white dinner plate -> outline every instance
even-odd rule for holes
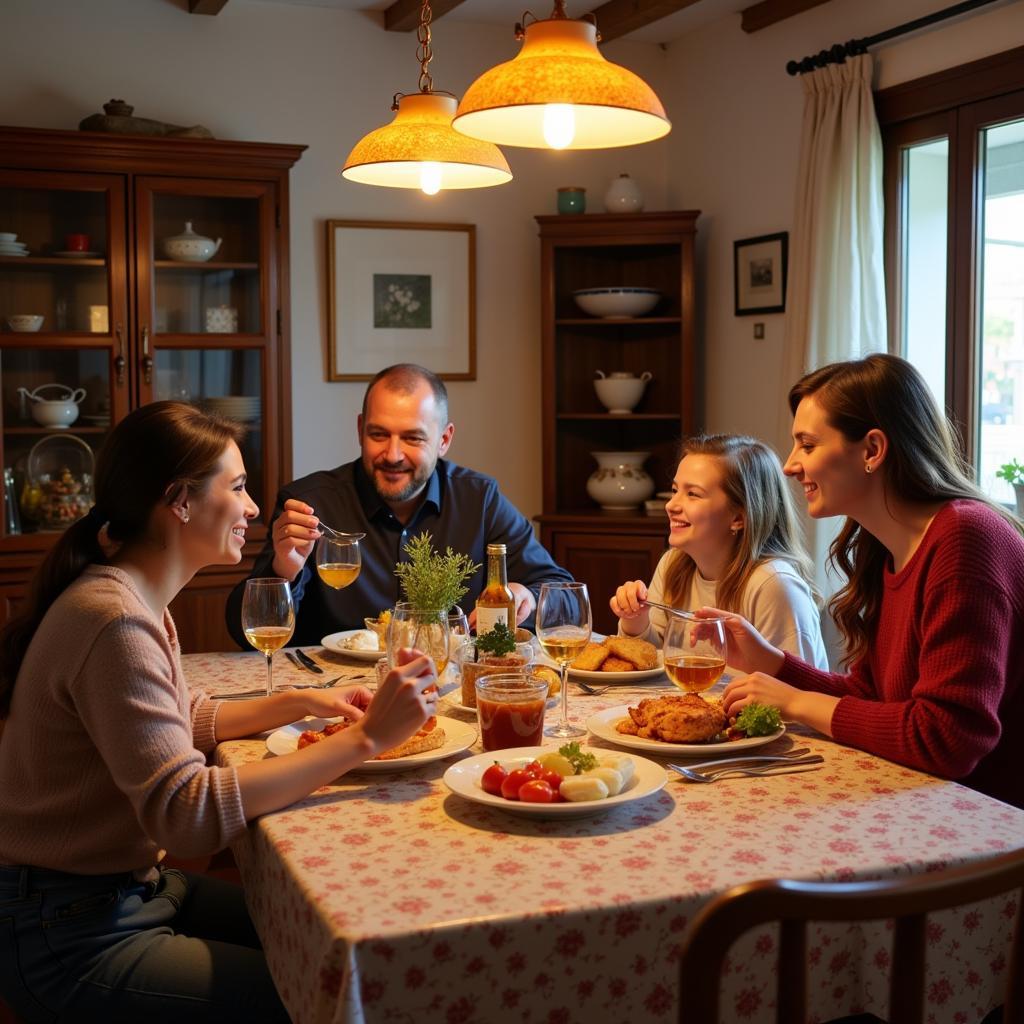
[[[659,650],[657,654],[657,667],[653,669],[616,672],[608,672],[577,669],[570,665],[568,669],[568,675],[573,678],[610,685],[626,685],[656,678],[663,674],[663,653]],[[606,639],[605,635],[595,632],[590,635],[593,643],[601,643]]]
[[[628,716],[628,707],[623,705],[597,713],[587,720],[586,725],[592,735],[621,746],[669,756],[706,757],[728,756],[740,751],[768,744],[785,734],[785,724],[770,735],[718,742],[696,743],[672,743],[620,733],[615,730],[615,723]]]
[[[438,716],[437,725],[445,730],[446,742],[437,749],[388,760],[368,760],[350,770],[354,772],[376,773],[407,770],[440,760],[468,749],[476,741],[477,733],[475,726],[452,718]],[[309,717],[275,730],[266,739],[267,750],[276,755],[288,754],[297,750],[298,740],[301,733],[307,730],[321,730],[328,722],[340,720]]]
[[[386,652],[378,649],[374,651],[350,649],[342,645],[344,641],[356,633],[366,631],[353,629],[337,632],[323,637],[321,641],[322,646],[333,652],[349,656],[361,661],[374,662],[385,656]]]
[[[645,758],[633,756],[635,771],[632,779],[618,795],[601,800],[545,804],[526,803],[508,800],[488,793],[481,788],[480,780],[485,770],[497,760],[508,769],[522,767],[542,754],[555,752],[556,747],[521,747],[489,752],[464,759],[448,768],[443,777],[444,782],[452,792],[471,801],[523,816],[543,818],[576,818],[601,813],[656,793],[666,785],[666,773],[663,767]],[[601,750],[583,747],[584,752],[591,751],[599,756],[607,752]]]

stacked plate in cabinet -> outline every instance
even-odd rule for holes
[[[230,395],[226,396],[216,396],[206,398],[205,403],[209,411],[234,420],[245,422],[259,421],[261,413],[261,400],[259,396],[241,396]]]

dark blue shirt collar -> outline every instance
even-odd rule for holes
[[[363,465],[361,459],[356,459],[354,465],[354,481],[361,505],[368,520],[376,520],[380,517],[386,519],[394,516],[389,506],[381,499]],[[439,514],[441,510],[441,474],[447,474],[448,465],[444,459],[438,459],[435,469],[428,481],[420,503],[410,520],[410,526],[416,523],[425,512]]]

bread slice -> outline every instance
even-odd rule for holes
[[[631,663],[634,668],[640,670],[652,669],[657,667],[657,648],[652,644],[637,637],[611,636],[606,641],[611,653],[616,657]]]
[[[443,746],[446,741],[445,729],[438,727],[425,732],[426,726],[432,722],[436,723],[436,719],[430,719],[424,727],[402,744],[376,755],[375,760],[389,760],[437,749]]]
[[[571,663],[574,668],[586,671],[596,671],[600,669],[603,663],[609,656],[611,652],[606,642],[598,644],[591,640],[576,659]]]

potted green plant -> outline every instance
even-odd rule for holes
[[[1000,466],[995,475],[1005,480],[1014,487],[1017,514],[1024,517],[1024,464],[1014,459]]]

